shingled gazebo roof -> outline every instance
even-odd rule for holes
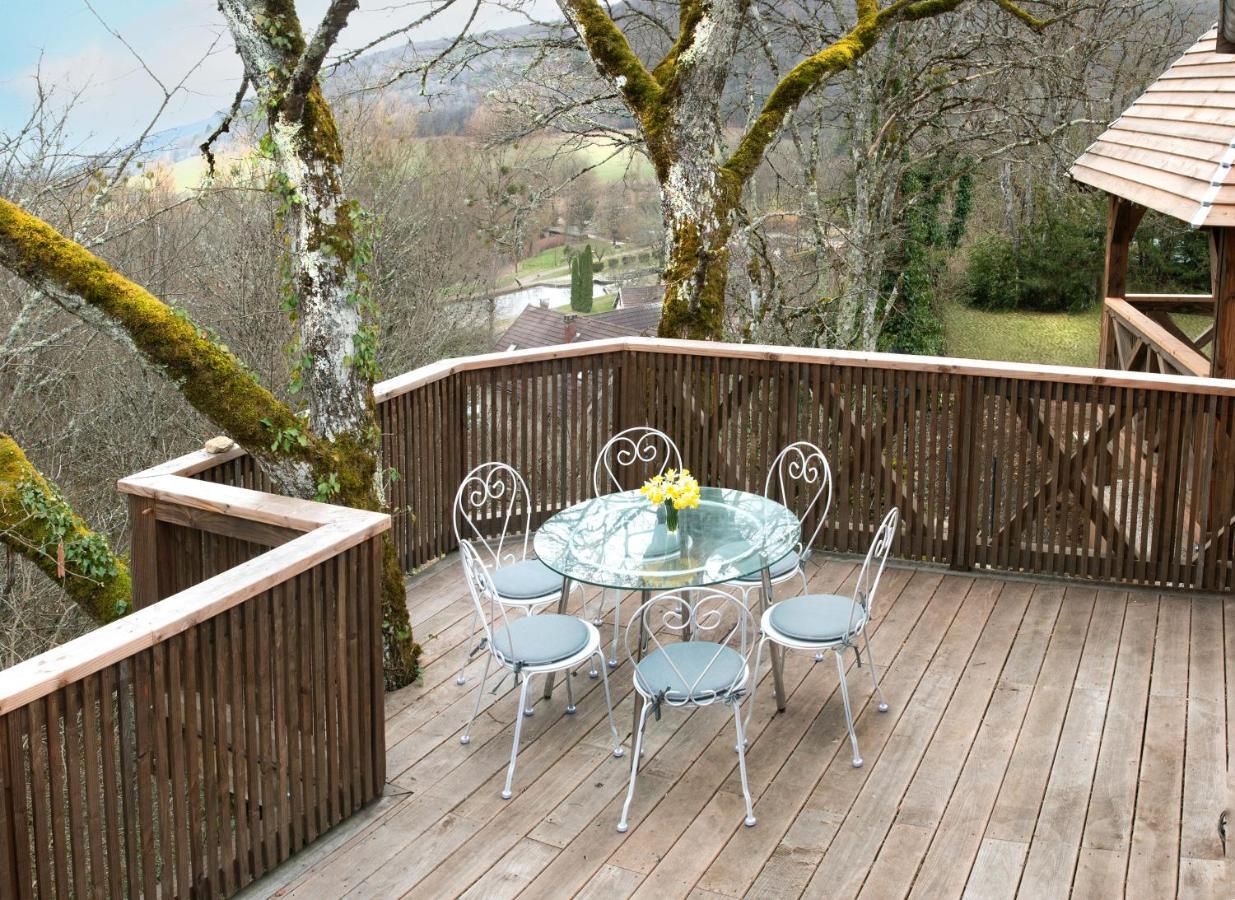
[[[1235,178],[1231,175],[1235,156],[1235,54],[1215,53],[1216,27],[1206,33],[1153,83],[1075,162],[1069,173],[1075,180],[1200,227],[1235,227]]]

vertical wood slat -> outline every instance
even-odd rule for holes
[[[297,842],[350,815],[381,794],[385,779],[379,602],[383,547],[379,536],[339,554],[299,577],[0,717],[0,897],[228,896],[295,852]],[[310,678],[319,647],[333,664],[332,695],[324,698],[335,726],[322,747]],[[324,817],[314,815],[319,803],[311,783],[317,758],[338,767]],[[124,696],[130,682],[136,690],[131,702]]]
[[[429,518],[446,520],[450,489],[459,474],[441,463],[440,448],[461,448],[448,456],[504,460],[525,471],[539,503],[535,522],[580,499],[574,485],[588,486],[588,471],[599,443],[622,428],[648,423],[666,429],[684,450],[686,464],[713,483],[759,490],[770,459],[786,442],[813,436],[823,445],[836,475],[836,495],[819,543],[822,549],[863,552],[880,510],[896,502],[904,507],[896,554],[953,565],[1211,590],[1232,587],[1232,510],[1211,510],[1216,492],[1235,492],[1235,476],[1222,473],[1213,446],[1235,444],[1229,415],[1214,427],[1230,398],[1193,398],[1165,387],[1097,386],[1005,373],[996,375],[851,364],[833,359],[816,362],[686,354],[643,348],[494,365],[455,373],[382,402],[384,406],[404,402],[423,410],[467,396],[472,414],[435,442],[425,442],[409,456]],[[424,559],[440,549],[437,530],[425,528],[402,553]],[[412,425],[412,440],[419,438],[420,419]],[[595,414],[607,407],[611,420]]]

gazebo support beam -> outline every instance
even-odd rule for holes
[[[1102,300],[1111,297],[1123,299],[1127,293],[1127,279],[1131,241],[1146,211],[1145,207],[1121,197],[1111,195],[1109,199]],[[1104,308],[1100,336],[1099,365],[1105,368],[1120,368],[1118,353],[1114,338],[1114,322]]]
[[[1211,375],[1221,378],[1235,378],[1235,228],[1222,227],[1210,229],[1212,291],[1214,299],[1214,320]]]

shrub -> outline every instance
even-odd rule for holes
[[[1004,235],[991,235],[976,242],[970,251],[961,289],[965,301],[978,308],[1080,312],[1100,301],[1105,235],[1105,214],[1099,198],[1058,201],[1026,230],[1018,247]],[[1137,231],[1130,254],[1129,282],[1138,292],[1163,293],[1207,291],[1209,280],[1207,237],[1175,220],[1150,212]]]
[[[964,298],[973,306],[988,309],[1019,309],[1080,312],[1097,303],[1103,262],[1104,220],[1092,203],[1058,203],[1026,230],[1018,247],[1007,236],[991,235],[977,242],[970,252],[962,287]]]

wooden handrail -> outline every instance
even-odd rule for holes
[[[1105,307],[1107,312],[1149,345],[1170,363],[1206,382],[1231,385],[1231,380],[1207,378],[1211,362],[1194,349],[1126,300],[1119,298],[1106,298]],[[1179,378],[1182,376],[1150,376],[1159,377]],[[1192,380],[1183,376],[1185,382]]]
[[[117,485],[122,492],[171,504],[304,532],[301,536],[163,600],[51,650],[0,672],[0,716],[203,622],[387,530],[391,523],[389,515],[274,495],[185,477],[244,454],[237,449],[224,454],[193,453],[121,480]]]
[[[1183,376],[1052,365],[1035,365],[1007,362],[869,352],[736,344],[656,338],[628,337],[471,356],[440,361],[381,382],[374,389],[375,400],[379,403],[460,372],[492,369],[516,364],[568,358],[576,358],[626,351],[803,363],[905,371],[1021,379],[1031,381],[1155,389],[1235,397],[1235,381],[1200,376]]]
[[[1206,314],[1212,315],[1214,311],[1214,299],[1212,295],[1137,294],[1130,293],[1121,298],[1142,311]]]

